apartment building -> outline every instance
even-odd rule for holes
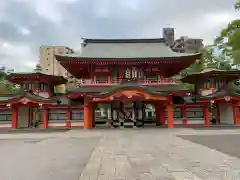
[[[186,36],[183,36],[178,39],[176,39],[171,47],[173,51],[177,52],[188,53],[196,53],[200,51],[203,46],[203,40],[201,39],[190,38]]]
[[[40,49],[40,64],[42,68],[43,72],[44,72],[48,74],[60,76],[64,76],[68,81],[71,85],[72,82],[74,84],[76,80],[75,79],[68,71],[59,64],[54,55],[64,55],[74,53],[74,51],[68,47],[64,46],[41,46]]]
[[[163,28],[163,37],[166,41],[166,44],[171,47],[173,51],[177,52],[188,53],[196,53],[200,51],[203,46],[203,40],[201,39],[191,38],[187,36],[181,36],[180,38],[176,39],[175,38],[174,28]]]

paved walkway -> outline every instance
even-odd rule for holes
[[[175,136],[175,135],[182,130],[170,131],[163,130],[160,132],[155,130],[151,131],[146,131],[135,131],[109,132],[107,136],[102,137],[99,145],[95,149],[79,180],[86,180],[90,179],[94,180],[99,179],[108,179],[131,180],[135,179],[142,180],[170,180],[174,179],[179,180],[232,180],[240,179],[240,160],[209,148],[187,141]],[[187,131],[191,134],[193,134],[192,130],[187,130],[184,129],[186,135]],[[205,131],[208,132],[214,135],[214,131]],[[202,130],[199,134],[203,134]],[[198,134],[196,131],[194,134]]]
[[[60,180],[64,179],[73,180],[236,180],[240,179],[240,160],[234,157],[178,137],[179,134],[203,135],[208,134],[240,134],[238,130],[210,131],[212,130],[175,129],[171,130],[165,129],[132,129],[118,130],[114,129],[112,130],[95,130],[91,131],[73,130],[67,132],[59,133],[13,134],[2,134],[0,137],[0,157],[1,161],[0,170],[0,180],[33,180],[43,180]]]

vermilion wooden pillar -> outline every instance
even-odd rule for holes
[[[93,103],[89,102],[91,103],[86,103],[84,106],[84,129],[91,129],[93,124]]]
[[[71,117],[71,110],[72,109],[68,108],[66,114],[66,126],[67,128],[71,128],[71,121],[70,123]]]
[[[238,106],[238,102],[233,102],[232,104],[233,118],[234,124],[237,125],[239,124],[239,113]]]
[[[182,106],[181,109],[182,121],[183,125],[187,125],[187,121],[186,112],[186,106]]]
[[[49,109],[46,107],[44,107],[43,110],[43,115],[42,119],[43,117],[42,122],[43,122],[42,127],[44,128],[48,128],[48,119]]]
[[[156,126],[160,126],[161,125],[160,118],[160,107],[159,103],[154,103],[155,109],[156,122]]]
[[[159,113],[161,125],[164,125],[165,123],[165,107],[163,102],[160,106],[159,111]]]
[[[164,103],[160,102],[156,103],[155,104],[155,110],[156,120],[156,124],[157,126],[162,125],[166,124],[165,123],[165,108]]]
[[[97,104],[95,102],[93,105],[92,119],[92,127],[95,127],[95,109]]]
[[[220,111],[219,104],[216,104],[216,120],[219,124],[220,122]]]
[[[205,104],[203,108],[204,114],[204,124],[206,125],[210,125],[210,117],[209,108],[208,104]]]
[[[12,127],[13,129],[17,129],[18,127],[18,106],[14,105],[12,107]]]
[[[167,116],[168,128],[173,128],[174,126],[173,110],[173,106],[172,103],[168,102],[167,105]]]

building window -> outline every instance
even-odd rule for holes
[[[39,84],[39,90],[42,91],[47,91],[49,86],[46,84],[41,84],[43,83]]]
[[[131,71],[128,67],[125,72],[125,78],[131,78],[131,74],[132,76]]]
[[[104,83],[108,82],[108,76],[95,76],[95,79],[96,83]]]
[[[0,113],[0,122],[3,121],[1,122],[6,121],[12,121],[12,112],[10,111],[4,111]]]
[[[83,120],[84,119],[84,115],[83,111],[72,111],[71,115],[71,119],[74,120]]]
[[[157,82],[159,78],[159,75],[148,75],[150,76],[146,76],[146,80],[152,81],[153,82]]]
[[[204,89],[208,89],[211,88],[211,80],[208,80],[208,81],[204,83]]]
[[[62,111],[58,111],[50,110],[48,116],[49,121],[65,121],[66,119],[66,112]]]
[[[186,110],[186,114],[187,118],[194,119],[198,120],[204,118],[204,116],[202,108],[187,108]]]

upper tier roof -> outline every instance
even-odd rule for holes
[[[185,77],[181,79],[182,82],[187,83],[195,84],[195,83],[200,81],[204,81],[209,78],[212,77],[216,78],[214,79],[228,80],[230,81],[238,79],[240,75],[240,71],[238,70],[221,70],[213,68],[207,68],[199,72],[189,74]]]
[[[9,74],[6,78],[9,82],[16,83],[22,83],[24,81],[36,81],[50,83],[50,84],[55,85],[65,84],[67,81],[64,77],[60,76],[56,76],[43,73],[39,72],[33,72],[31,73],[13,73]]]
[[[90,60],[93,59],[115,59],[113,58],[122,59],[126,59],[137,58],[141,59],[146,60],[146,58],[159,58],[163,59],[180,58],[194,57],[199,58],[201,53],[181,53],[173,52],[170,47],[165,44],[165,40],[161,38],[156,39],[83,39],[83,44],[82,48],[81,53],[77,54],[71,54],[62,56],[73,58],[71,59],[77,58],[78,60],[85,59],[86,61],[86,58]],[[63,60],[66,58],[62,58],[58,55],[55,57],[59,60]]]

